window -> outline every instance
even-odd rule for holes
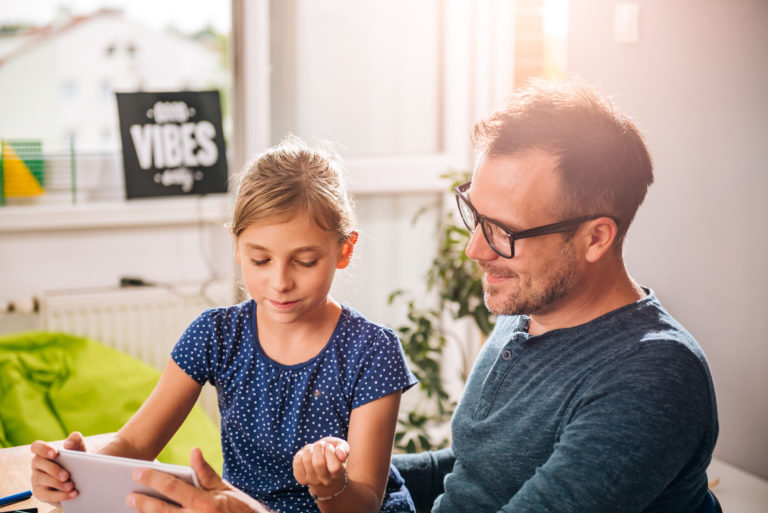
[[[20,22],[11,34],[4,32],[0,41],[0,80],[4,85],[4,94],[0,101],[3,114],[0,118],[0,139],[41,140],[44,154],[62,155],[70,163],[70,141],[74,141],[74,165],[94,154],[107,155],[93,174],[104,174],[97,180],[78,180],[78,187],[98,187],[77,196],[80,201],[123,198],[122,166],[115,92],[148,91],[174,91],[186,86],[192,90],[218,89],[221,96],[226,138],[228,129],[230,77],[227,38],[230,31],[230,0],[213,0],[191,4],[183,0],[156,2],[122,0],[97,2],[80,0],[64,0],[60,2],[36,2],[34,9],[25,7],[25,2],[13,2],[3,7],[4,19],[16,19]],[[44,195],[34,199],[33,203],[45,204],[53,195]],[[62,9],[56,12],[56,4],[62,4]]]
[[[355,0],[338,0],[318,2],[287,2],[276,0],[270,2],[272,41],[270,50],[272,67],[271,81],[272,99],[271,134],[273,144],[290,131],[309,138],[329,139],[341,145],[348,156],[366,156],[427,154],[441,151],[440,111],[442,107],[441,78],[440,2],[436,0],[390,0],[386,2],[362,2]]]
[[[105,80],[101,82],[100,88],[100,92],[102,100],[109,102],[113,100],[114,91],[112,86],[109,80]]]
[[[245,108],[239,109],[235,132],[235,167],[290,132],[311,140],[331,140],[338,144],[350,170],[353,189],[362,193],[440,191],[446,186],[440,176],[450,169],[466,169],[473,162],[467,135],[476,111],[485,113],[508,94],[511,75],[507,61],[479,70],[476,64],[488,62],[487,49],[497,55],[511,44],[512,11],[506,2],[446,2],[442,0],[370,2],[347,0],[301,1],[255,1],[233,0],[235,60],[235,101]],[[479,46],[473,38],[480,37],[485,44]]]
[[[78,84],[73,81],[66,81],[61,84],[61,98],[66,102],[71,102],[77,98],[78,90]]]
[[[326,140],[336,143],[348,170],[351,188],[356,197],[362,239],[356,252],[358,263],[337,278],[333,292],[339,300],[350,302],[372,318],[389,323],[399,320],[398,309],[387,304],[387,297],[395,288],[406,288],[418,296],[424,289],[424,274],[434,254],[434,228],[442,209],[432,209],[414,225],[412,216],[426,205],[439,205],[449,187],[441,175],[452,170],[468,170],[473,162],[468,135],[472,121],[499,104],[511,89],[512,58],[502,59],[512,49],[512,2],[447,2],[443,0],[368,2],[353,0],[233,0],[233,30],[236,115],[235,121],[235,168],[245,164],[251,157],[291,132],[311,141]]]

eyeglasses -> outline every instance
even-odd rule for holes
[[[514,257],[514,240],[570,231],[586,221],[604,216],[600,215],[582,216],[522,231],[513,231],[496,221],[478,213],[465,194],[472,183],[468,182],[455,188],[455,194],[461,219],[472,234],[480,224],[484,235],[490,247],[500,256],[508,259]]]

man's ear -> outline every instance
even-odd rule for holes
[[[353,231],[349,236],[346,241],[342,244],[341,255],[337,263],[337,269],[343,269],[348,266],[352,256],[354,250],[354,246],[358,239],[358,232]]]
[[[588,231],[586,236],[587,240],[585,251],[585,259],[590,263],[594,263],[600,260],[607,252],[612,251],[614,243],[616,239],[618,229],[615,221],[609,217],[600,217],[587,222]]]

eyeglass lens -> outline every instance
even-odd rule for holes
[[[473,209],[463,197],[459,195],[459,209],[460,215],[464,223],[471,232],[474,232],[477,227],[478,223],[481,224],[484,235],[487,241],[496,252],[503,256],[508,257],[512,255],[511,241],[506,231],[495,223],[484,219],[480,220]]]
[[[459,195],[457,196],[458,200],[459,212],[462,220],[468,229],[472,232],[476,229],[477,223],[477,219],[474,212],[467,202]]]

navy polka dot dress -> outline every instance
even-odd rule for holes
[[[345,306],[330,340],[318,355],[303,363],[287,366],[270,359],[262,350],[257,337],[256,320],[256,303],[250,300],[234,306],[206,310],[190,325],[172,351],[172,359],[199,384],[212,383],[218,391],[225,479],[273,509],[282,513],[319,511],[305,488],[293,478],[292,459],[296,452],[305,445],[328,435],[347,439],[350,414],[353,409],[398,390],[406,390],[417,382],[408,368],[397,335],[389,328],[369,321],[354,309]],[[397,471],[391,466],[382,512],[414,511],[412,501]]]

